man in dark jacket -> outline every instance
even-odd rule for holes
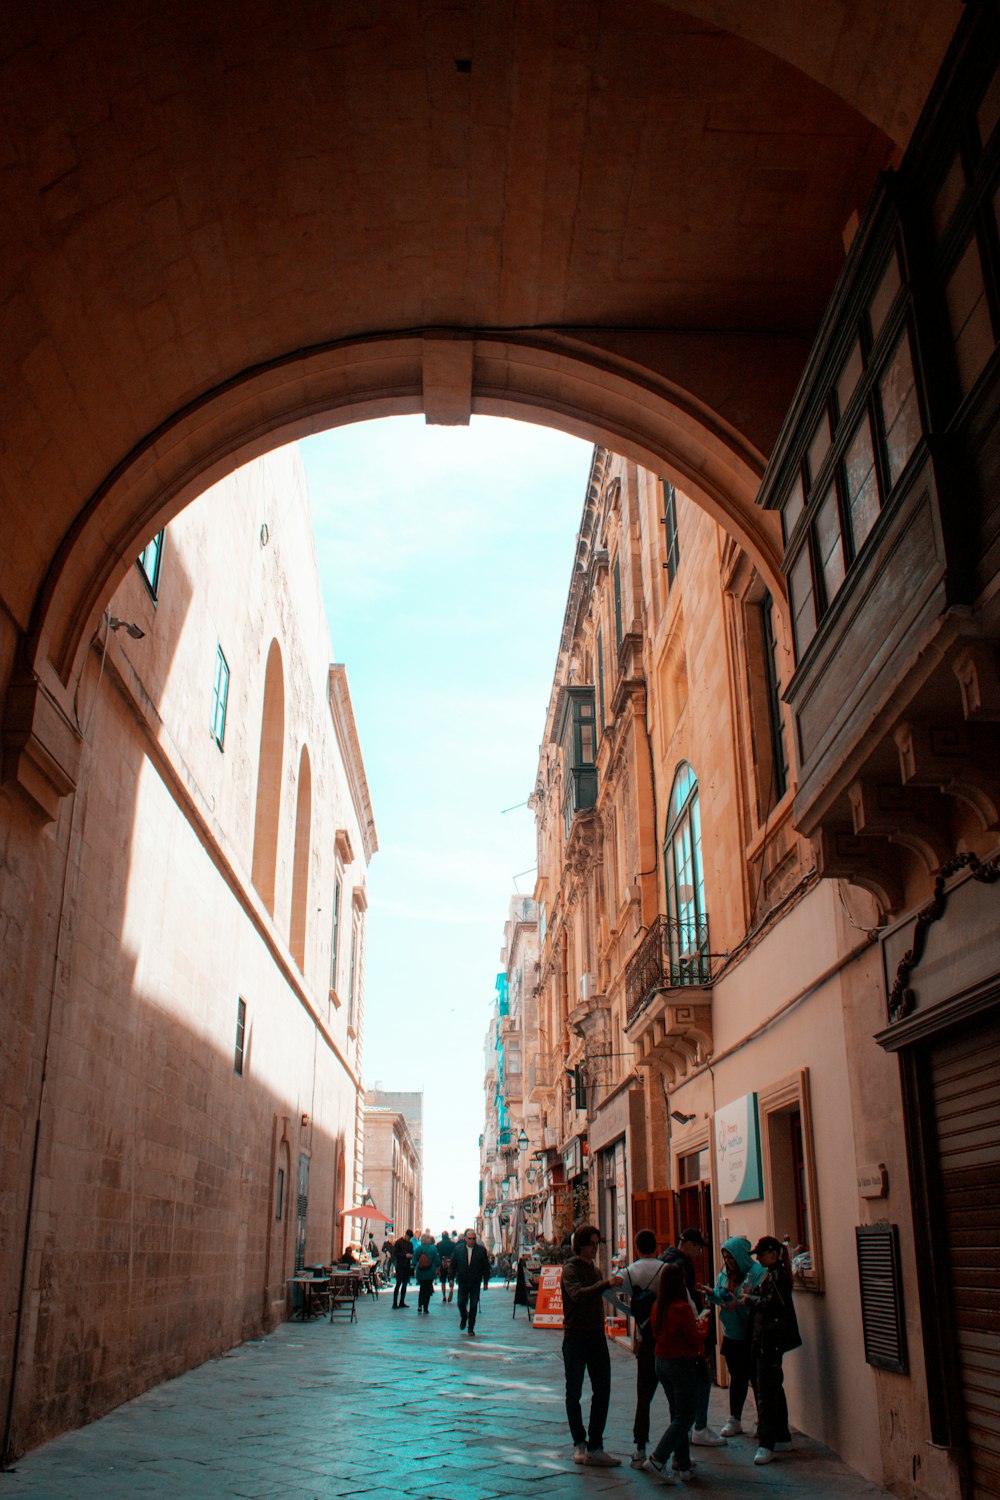
[[[393,1299],[393,1308],[403,1308],[407,1307],[406,1292],[412,1271],[412,1230],[407,1230],[406,1234],[396,1239],[393,1248],[396,1278]]]
[[[604,1290],[623,1284],[619,1275],[603,1278],[595,1263],[601,1239],[599,1228],[585,1224],[576,1230],[572,1243],[574,1254],[563,1266],[561,1277],[564,1324],[563,1353],[566,1384],[566,1410],[574,1445],[574,1462],[597,1466],[618,1466],[621,1460],[603,1451],[603,1435],[610,1402],[611,1370],[605,1330]],[[589,1428],[584,1427],[580,1400],[585,1372],[589,1374],[592,1388]]]
[[[442,1297],[442,1301],[451,1301],[454,1291],[455,1274],[453,1264],[456,1247],[456,1243],[452,1241],[446,1229],[442,1234],[437,1246],[438,1253],[440,1257],[440,1276]]]
[[[458,1244],[452,1259],[452,1267],[458,1287],[458,1307],[460,1315],[460,1330],[468,1329],[468,1336],[475,1336],[475,1326],[481,1288],[488,1284],[490,1269],[489,1256],[484,1246],[477,1243],[475,1229],[466,1229],[463,1241]]]

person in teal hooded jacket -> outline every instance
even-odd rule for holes
[[[425,1230],[416,1248],[414,1259],[414,1273],[418,1288],[418,1300],[417,1311],[429,1315],[429,1306],[433,1292],[434,1284],[440,1269],[440,1255],[431,1234]]]
[[[753,1368],[749,1324],[750,1308],[741,1301],[741,1291],[752,1292],[764,1278],[766,1271],[752,1259],[750,1241],[738,1235],[727,1240],[721,1247],[723,1266],[713,1287],[703,1286],[701,1290],[706,1300],[719,1307],[723,1331],[722,1351],[729,1375],[729,1394],[730,1416],[720,1433],[727,1437],[743,1433],[742,1414],[747,1392],[753,1378]]]

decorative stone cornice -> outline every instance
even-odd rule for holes
[[[57,818],[61,800],[76,788],[84,741],[80,731],[36,675],[14,679],[8,691],[3,729],[3,782],[15,789],[41,819],[49,823]]]
[[[367,864],[378,849],[377,835],[366,776],[348,687],[346,669],[343,664],[332,664],[329,669],[328,698],[332,720],[343,759],[354,806],[359,822]]]

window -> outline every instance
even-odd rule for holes
[[[908,1365],[898,1226],[891,1224],[857,1226],[855,1230],[866,1362],[875,1367],[906,1374]]]
[[[663,519],[666,559],[663,565],[667,573],[668,586],[673,584],[676,576],[679,560],[679,544],[676,503],[676,491],[673,485],[662,480],[664,497],[664,514]]]
[[[355,1030],[355,1008],[358,950],[358,922],[356,918],[352,924],[348,998],[347,1023],[349,1030]]]
[[[622,588],[620,558],[616,557],[613,574],[616,650],[620,652],[623,638]]]
[[[144,582],[153,600],[157,600],[164,534],[161,529],[137,557],[137,565]]]
[[[766,593],[760,607],[763,633],[765,679],[772,754],[773,801],[779,801],[787,789],[790,765],[785,720],[782,708],[782,684],[777,641],[774,628],[773,603],[770,593]]]
[[[596,643],[599,703],[598,732],[606,724],[605,702],[604,656],[603,650],[603,629],[598,627]]]
[[[246,1016],[246,1003],[241,997],[238,1001],[234,1069],[236,1074],[242,1076],[244,1072]]]
[[[697,779],[689,764],[682,762],[675,775],[668,811],[668,822],[663,849],[666,880],[670,979],[672,985],[709,983],[708,935],[701,847],[700,817]]]
[[[284,1168],[278,1168],[275,1199],[275,1217],[276,1221],[282,1220],[284,1201],[284,1187],[285,1177]]]
[[[224,748],[225,733],[230,674],[227,663],[220,644],[217,649],[213,695],[213,704],[211,730],[220,751]]]
[[[562,755],[564,833],[568,837],[575,814],[595,806],[597,798],[596,745],[596,720],[593,687],[572,687],[565,689],[565,699],[558,727],[558,737]]]
[[[787,1239],[796,1288],[818,1291],[823,1290],[823,1268],[813,1141],[808,1068],[761,1090],[758,1097],[765,1190],[771,1231],[780,1239]]]
[[[337,976],[339,949],[340,921],[343,887],[343,879],[339,871],[335,880],[333,908],[332,946],[330,987],[334,997],[337,992]]]

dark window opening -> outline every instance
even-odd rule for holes
[[[157,600],[164,534],[162,529],[146,546],[137,558],[137,565],[144,582],[153,600]]]
[[[246,1003],[241,997],[238,1001],[235,1050],[234,1071],[242,1077],[244,1070],[246,1015]]]

